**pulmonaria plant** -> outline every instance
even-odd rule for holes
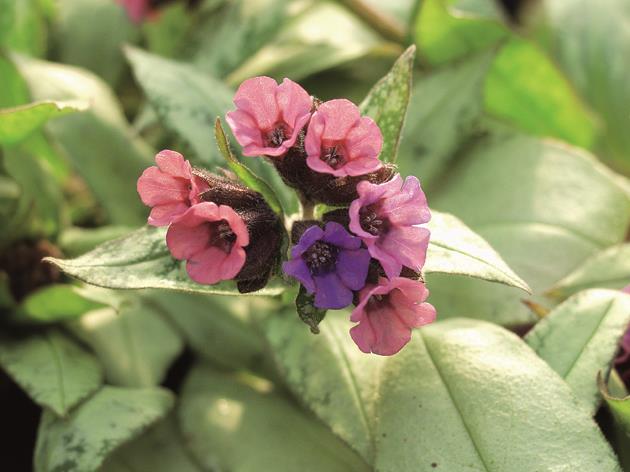
[[[173,258],[186,261],[186,270],[191,279],[204,285],[234,280],[242,293],[264,288],[273,274],[281,274],[302,284],[300,294],[306,293],[308,310],[303,298],[296,304],[303,321],[313,312],[317,318],[307,321],[312,327],[321,321],[326,310],[355,306],[350,319],[357,324],[350,331],[352,338],[363,352],[384,355],[396,354],[409,341],[413,330],[433,321],[436,315],[434,307],[426,302],[429,292],[420,275],[425,261],[430,233],[424,226],[432,217],[417,177],[402,178],[391,164],[385,164],[379,158],[384,139],[377,124],[349,100],[339,99],[321,103],[289,78],[279,84],[269,77],[255,77],[242,83],[233,99],[236,109],[227,113],[226,118],[245,156],[261,156],[274,166],[285,183],[296,191],[302,204],[302,215],[294,218],[290,230],[292,246],[288,255],[281,254],[286,232],[282,216],[274,212],[261,193],[244,185],[231,176],[221,176],[196,168],[175,151],[163,151],[156,156],[157,167],[148,168],[138,180],[138,191],[143,202],[152,208],[148,224],[167,227],[166,241]],[[315,205],[323,203],[336,206],[318,220],[313,218]]]

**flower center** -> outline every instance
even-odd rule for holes
[[[271,147],[276,148],[281,146],[283,142],[287,140],[290,136],[290,129],[285,123],[279,122],[272,129],[268,131],[264,134],[264,143],[266,147]]]
[[[302,256],[312,275],[320,275],[330,272],[334,269],[339,251],[337,247],[333,245],[320,241],[316,241]]]
[[[221,220],[219,221],[209,223],[210,227],[210,236],[209,243],[210,245],[218,248],[224,252],[229,254],[237,238],[236,234],[234,233],[226,220]]]
[[[376,295],[372,295],[368,301],[366,305],[367,311],[374,311],[379,310],[385,308],[390,305],[390,294],[384,294],[382,295],[378,294]]]
[[[335,170],[341,167],[346,163],[346,159],[344,155],[343,149],[337,145],[333,145],[331,146],[323,146],[320,158],[323,161]]]
[[[379,215],[379,207],[375,204],[360,208],[359,213],[360,225],[363,230],[375,236],[378,236],[384,234],[389,230],[390,224],[389,220],[385,217]]]

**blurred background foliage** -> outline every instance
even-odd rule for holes
[[[590,287],[622,288],[630,279],[626,238],[630,214],[630,27],[630,3],[625,0],[555,0],[494,2],[490,0],[213,0],[153,2],[151,12],[138,24],[130,20],[124,8],[113,0],[0,0],[0,306],[3,318],[0,364],[37,404],[44,407],[35,455],[35,470],[247,470],[368,470],[374,450],[360,441],[363,425],[347,424],[323,400],[311,402],[292,375],[294,359],[309,356],[358,357],[320,340],[289,341],[307,333],[274,318],[284,310],[281,300],[235,299],[166,292],[117,292],[74,284],[50,267],[38,264],[42,256],[75,256],[145,223],[146,211],[136,194],[135,181],[159,148],[177,149],[195,164],[212,167],[222,164],[212,132],[213,121],[230,109],[233,92],[242,80],[257,75],[294,79],[320,99],[347,97],[358,103],[411,43],[417,47],[412,93],[397,162],[402,173],[419,175],[433,209],[453,213],[489,242],[534,291],[528,308],[518,290],[464,277],[430,275],[428,282],[440,319],[465,316],[516,328],[529,325],[569,295]],[[22,400],[25,421],[18,431],[5,430],[1,443],[16,460],[15,470],[28,470],[39,410],[23,400],[8,377],[1,380],[3,418]],[[614,424],[605,410],[597,416],[623,461],[628,459],[629,403],[613,403]],[[325,364],[310,371],[327,396],[338,388],[322,375]],[[260,159],[247,164],[274,185],[280,181]],[[330,314],[329,341],[349,327]],[[613,375],[605,390],[622,397],[626,389]],[[296,210],[295,196],[285,190],[280,196],[286,209]],[[119,431],[109,428],[106,418],[115,419]],[[181,395],[172,414],[173,391]],[[160,418],[164,418],[146,434],[141,433]]]

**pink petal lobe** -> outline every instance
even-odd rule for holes
[[[312,99],[302,87],[289,79],[285,78],[282,83],[277,87],[277,103],[282,113],[283,121],[293,128],[293,142],[298,133],[308,120],[312,106]]]
[[[185,201],[188,197],[188,184],[185,180],[168,175],[155,166],[152,166],[144,170],[137,182],[137,190],[144,204],[150,206],[180,201]]]
[[[167,245],[173,257],[180,260],[189,259],[206,248],[210,237],[210,231],[208,225],[200,225],[190,227],[182,224],[172,223],[167,232],[166,239]]]
[[[176,218],[188,210],[189,206],[181,202],[177,202],[154,206],[152,209],[148,219],[148,224],[156,227],[167,226]]]
[[[245,80],[239,87],[234,98],[234,104],[241,110],[249,114],[256,122],[261,130],[271,129],[273,125],[277,122],[280,112],[276,99],[276,91],[278,86],[275,80],[269,77],[262,76]]]
[[[184,179],[190,179],[192,175],[190,163],[178,152],[170,150],[162,150],[155,156],[155,160],[158,166],[161,171],[174,177],[178,177]]]
[[[352,128],[357,125],[361,117],[358,107],[350,101],[346,99],[335,99],[322,103],[314,114],[323,117],[324,125],[323,133],[321,135],[322,139],[334,141],[339,140],[343,140]]]

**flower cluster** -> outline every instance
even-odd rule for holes
[[[242,83],[233,99],[236,109],[227,113],[226,118],[245,156],[261,156],[273,165],[287,185],[295,189],[302,203],[302,218],[292,224],[290,253],[282,265],[284,274],[297,280],[312,299],[312,306],[318,310],[339,309],[355,304],[350,320],[357,323],[349,332],[361,351],[385,355],[395,354],[410,340],[411,330],[433,321],[436,311],[426,300],[429,293],[421,277],[430,234],[424,226],[431,217],[425,196],[416,177],[401,178],[393,166],[379,160],[383,139],[379,126],[350,101],[341,99],[319,102],[292,80],[286,79],[280,84],[268,77],[255,77]],[[212,284],[222,280],[236,279],[242,292],[264,287],[281,257],[280,249],[284,227],[262,196],[232,180],[192,168],[182,156],[172,151],[164,151],[156,156],[157,167],[147,169],[138,182],[138,190],[144,203],[152,207],[149,224],[169,227],[166,238],[168,247],[175,258],[187,261],[188,275],[199,283]],[[334,205],[319,219],[312,219],[317,204]]]
[[[282,237],[281,223],[261,195],[232,180],[194,168],[177,152],[165,150],[155,156],[156,165],[146,169],[138,180],[137,189],[143,203],[152,208],[148,221],[151,226],[168,226],[166,237],[167,245],[173,257],[180,260],[186,260],[186,270],[191,279],[201,284],[214,284],[226,280],[236,280],[240,292],[251,292],[264,287],[279,260]]]

